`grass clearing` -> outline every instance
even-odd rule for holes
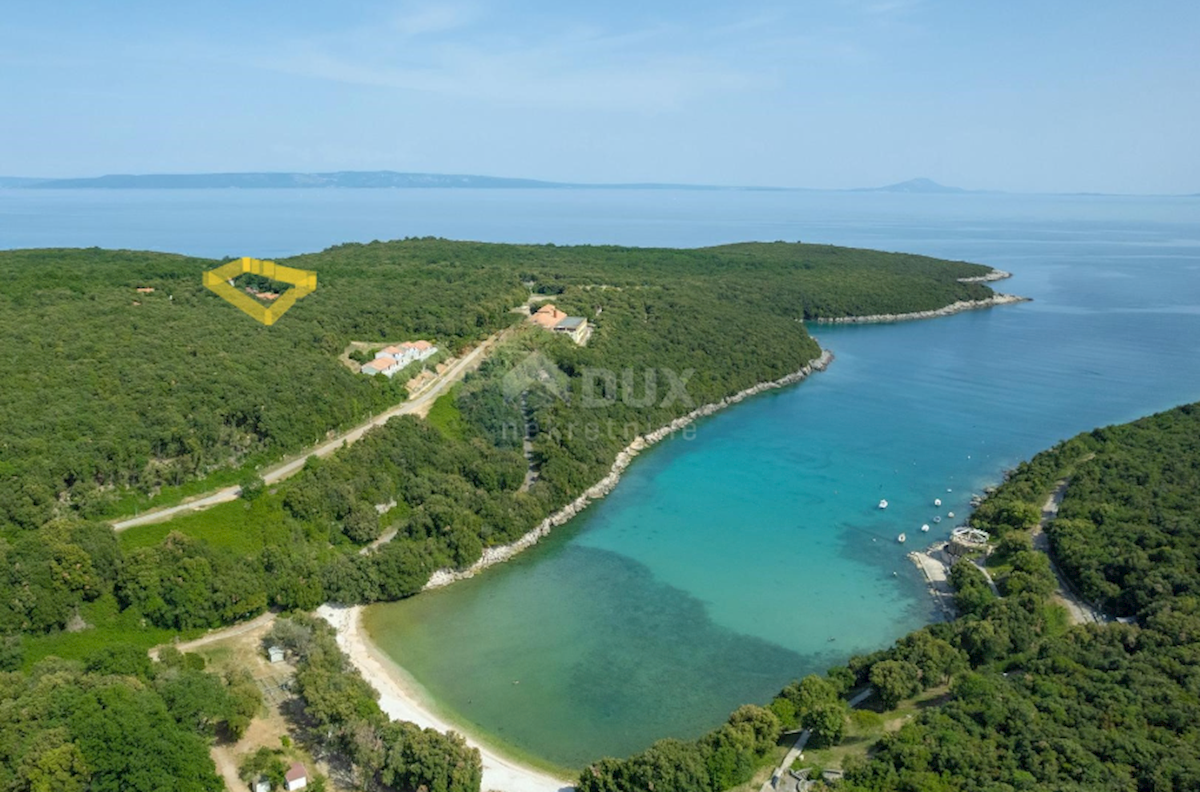
[[[180,516],[170,521],[131,528],[118,535],[122,549],[127,552],[137,548],[158,545],[170,532],[177,531],[190,537],[205,541],[214,546],[226,548],[243,555],[254,555],[268,545],[289,541],[281,497],[266,494],[251,502],[241,499],[217,505],[203,511]]]
[[[894,710],[880,711],[878,698],[873,696],[863,703],[865,707],[851,711],[844,738],[838,745],[819,749],[806,748],[801,757],[792,768],[812,767],[819,771],[829,769],[841,770],[846,758],[852,756],[864,757],[869,755],[871,748],[885,733],[897,730],[923,710],[941,705],[949,699],[949,685],[942,685],[922,692],[914,698],[901,702]]]
[[[248,475],[255,472],[258,467],[277,458],[261,453],[250,456],[239,467],[219,469],[202,478],[175,485],[164,486],[152,495],[132,490],[122,490],[116,499],[106,505],[101,514],[104,519],[114,519],[134,516],[138,512],[177,504],[186,498],[207,493],[212,490],[238,484]]]
[[[203,634],[206,630],[198,629],[182,632],[150,626],[144,623],[139,613],[131,609],[121,612],[115,597],[110,594],[80,607],[80,615],[89,627],[77,632],[61,632],[45,636],[25,637],[23,643],[24,652],[23,667],[27,671],[40,660],[52,656],[68,659],[80,659],[97,650],[116,644],[129,644],[148,650],[153,646],[170,642],[177,636],[186,640]]]
[[[467,424],[461,413],[457,404],[457,396],[460,385],[456,385],[446,393],[437,399],[432,406],[427,416],[427,421],[450,439],[461,440],[465,438],[467,429]]]

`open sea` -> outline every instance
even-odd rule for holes
[[[779,192],[450,190],[0,191],[0,248],[98,245],[220,256],[283,257],[343,242],[418,236],[517,242],[596,243],[690,247],[749,240],[797,240],[897,250],[979,262],[1015,273],[995,288],[1034,298],[1029,303],[903,324],[810,328],[837,359],[827,371],[789,388],[762,395],[698,423],[694,439],[671,438],[638,457],[614,492],[533,550],[468,582],[367,611],[368,630],[445,714],[533,758],[572,769],[602,755],[627,755],[662,737],[693,737],[717,725],[740,703],[766,701],[787,681],[882,646],[934,618],[931,602],[905,551],[943,537],[967,512],[970,495],[1000,480],[1003,470],[1072,434],[1200,399],[1200,198]]]

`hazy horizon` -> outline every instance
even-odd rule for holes
[[[157,4],[137,0],[114,7],[72,2],[13,7],[0,34],[1,98],[9,123],[0,128],[0,174],[60,178],[121,174],[368,171],[483,175],[574,183],[661,183],[825,189],[871,188],[918,178],[980,191],[1154,194],[1193,194],[1200,189],[1200,166],[1191,137],[1199,119],[1200,54],[1191,38],[1200,21],[1200,7],[1177,0],[1141,7],[1068,1],[1050,6],[1024,1],[989,8],[926,0],[833,0],[796,7],[757,0],[732,8],[709,0],[675,9],[623,2],[580,8],[529,0],[499,6],[480,2],[259,3]]]
[[[950,195],[989,194],[1086,196],[1190,198],[1200,196],[1200,191],[1171,193],[1135,193],[1074,191],[984,190],[962,185],[947,185],[921,176],[888,184],[851,187],[810,187],[802,185],[769,186],[750,184],[669,183],[640,180],[628,182],[564,182],[546,179],[536,180],[513,174],[481,174],[406,172],[383,169],[303,171],[287,170],[223,172],[97,174],[62,177],[44,177],[21,174],[0,174],[0,189],[23,188],[23,184],[4,184],[3,181],[53,182],[100,181],[104,179],[123,179],[261,176],[315,176],[392,174],[398,176],[475,179],[491,182],[519,182],[512,185],[493,184],[435,185],[361,185],[326,184],[274,186],[270,185],[237,186],[241,189],[430,189],[651,189],[822,192],[885,192]],[[78,189],[227,189],[223,186],[198,186],[194,187],[143,185],[136,187],[117,187],[105,185],[71,187]]]

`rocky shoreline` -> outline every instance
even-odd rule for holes
[[[1012,277],[1012,273],[997,269],[993,269],[985,275],[956,279],[962,283],[981,283],[997,281]]]
[[[926,582],[928,591],[938,608],[944,621],[953,621],[957,614],[954,599],[954,591],[949,582],[951,564],[947,551],[948,542],[939,542],[922,551],[909,552],[908,557],[921,571]]]
[[[994,307],[994,306],[1031,301],[1031,298],[1008,294],[998,293],[991,297],[980,300],[958,301],[939,309],[901,314],[885,314],[828,318],[819,318],[811,321],[817,324],[863,324],[896,322],[943,317],[966,311]]]
[[[426,584],[424,590],[440,588],[474,576],[486,568],[506,561],[537,543],[555,528],[564,524],[581,512],[592,502],[603,498],[617,486],[623,472],[640,452],[701,418],[708,416],[757,394],[801,381],[815,371],[823,371],[833,359],[832,353],[825,349],[819,357],[811,361],[799,370],[779,379],[758,384],[717,402],[706,404],[654,431],[636,438],[618,454],[607,475],[570,503],[547,517],[536,527],[512,543],[485,549],[481,558],[465,570],[443,568],[435,571]]]

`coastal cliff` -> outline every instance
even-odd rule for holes
[[[833,359],[832,353],[825,349],[819,357],[811,361],[799,370],[774,381],[760,383],[714,403],[706,404],[654,431],[636,438],[618,454],[607,475],[567,505],[547,517],[533,529],[512,543],[486,548],[481,558],[465,570],[443,568],[435,571],[423,590],[436,589],[473,576],[486,568],[506,561],[537,543],[556,527],[563,525],[585,509],[591,503],[604,497],[616,487],[624,471],[640,452],[696,421],[765,391],[779,388],[801,381],[815,371],[823,371]]]

